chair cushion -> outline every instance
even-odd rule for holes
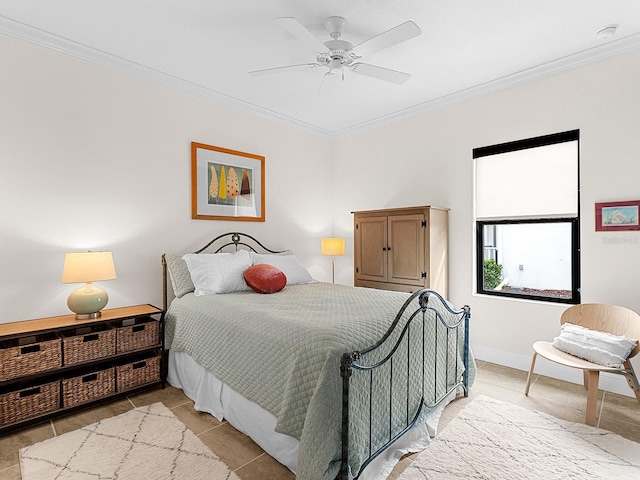
[[[552,345],[557,349],[597,364],[612,368],[622,368],[624,362],[637,344],[637,340],[604,332],[588,329],[587,328],[569,323],[564,323],[561,328],[560,335],[554,338]]]

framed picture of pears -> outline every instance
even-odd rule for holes
[[[191,147],[192,181],[192,219],[198,219],[265,222],[265,158],[258,155],[192,142]]]

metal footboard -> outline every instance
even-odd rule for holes
[[[368,464],[412,427],[422,422],[428,413],[461,385],[464,389],[464,395],[468,396],[469,353],[468,330],[470,311],[468,305],[459,310],[453,309],[440,294],[431,290],[421,290],[410,297],[398,313],[391,327],[379,342],[367,349],[343,354],[341,359],[342,393],[342,455],[339,480],[357,479]]]

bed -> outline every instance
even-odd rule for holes
[[[468,340],[470,308],[455,309],[435,291],[424,290],[411,294],[315,282],[290,252],[271,251],[250,235],[233,232],[217,236],[193,255],[163,254],[163,296],[166,313],[165,341],[168,352],[168,382],[177,387],[195,402],[195,408],[212,414],[253,438],[265,451],[296,473],[297,478],[307,480],[384,479],[403,453],[424,449],[436,431],[441,409],[457,395],[467,396],[476,371]],[[285,288],[273,294],[261,294],[236,282],[237,290],[205,294],[199,274],[213,275],[201,265],[241,256],[244,263],[248,254],[251,264],[266,263],[282,269],[288,279]],[[217,266],[219,280],[229,272],[228,265]],[[167,305],[169,283],[176,297]]]

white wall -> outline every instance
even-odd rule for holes
[[[352,210],[431,204],[450,208],[450,298],[456,305],[469,304],[472,309],[472,343],[477,357],[527,369],[533,340],[554,337],[563,305],[474,296],[473,162],[472,148],[580,128],[581,138],[582,278],[583,301],[616,303],[640,311],[640,289],[638,285],[640,232],[594,233],[594,202],[640,198],[640,134],[640,52],[632,53],[382,127],[331,140],[304,133],[141,81],[132,77],[9,38],[0,36],[2,71],[0,78],[0,269],[0,323],[67,313],[66,297],[76,286],[59,283],[65,250],[112,249],[119,278],[103,285],[111,294],[111,307],[140,303],[161,304],[160,254],[193,250],[221,232],[237,229],[255,235],[274,248],[291,248],[318,280],[330,280],[330,259],[318,255],[321,236],[347,236],[347,256],[336,258],[336,282],[353,283]],[[266,156],[266,223],[191,220],[190,216],[190,144],[191,140]]]
[[[342,234],[349,235],[350,211],[356,210],[428,204],[450,207],[450,298],[457,305],[470,304],[472,315],[472,344],[478,357],[528,370],[532,343],[538,339],[552,339],[559,329],[558,318],[566,306],[474,295],[473,148],[576,129],[580,129],[580,151],[582,271],[582,302],[604,302],[622,305],[640,312],[640,232],[595,233],[594,202],[639,199],[640,195],[640,88],[640,52],[636,52],[455,105],[387,126],[338,139],[334,145],[334,160],[336,167],[334,219]],[[350,273],[341,272],[341,281]]]
[[[317,279],[331,281],[330,261],[320,256],[320,238],[333,234],[329,201],[331,140],[297,131],[154,85],[132,77],[0,35],[2,70],[0,77],[0,295],[0,323],[70,313],[65,305],[68,294],[78,286],[59,283],[65,251],[112,249],[118,278],[101,285],[110,293],[110,307],[142,303],[161,305],[161,254],[193,251],[221,232],[237,230],[253,234],[273,248],[291,248]],[[191,220],[190,187],[190,145],[193,141],[266,156],[266,223]]]
[[[508,286],[518,288],[550,289],[571,291],[572,283],[572,267],[571,224],[526,224],[500,226],[496,229],[498,261],[503,267],[502,274],[502,279]]]

